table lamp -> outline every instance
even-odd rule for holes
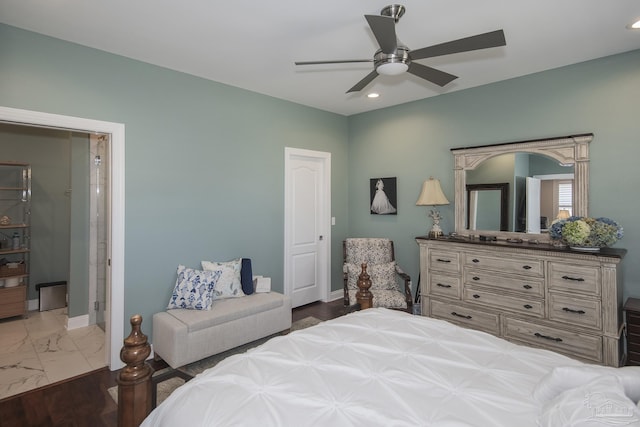
[[[441,188],[440,181],[431,177],[423,183],[422,189],[416,204],[418,206],[434,206],[447,205],[450,203],[443,193]],[[439,223],[441,217],[439,212],[435,209],[431,209],[429,215],[433,220],[433,226],[429,233],[429,237],[436,238],[443,235],[442,229],[440,228]]]

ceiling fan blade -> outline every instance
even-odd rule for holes
[[[295,61],[294,64],[297,65],[307,65],[330,64],[335,64],[350,63],[373,62],[373,59],[350,59],[346,60],[336,60],[314,61]]]
[[[355,85],[346,92],[347,93],[356,92],[361,90],[365,87],[378,76],[378,73],[374,70],[361,80]]]
[[[375,15],[365,15],[371,29],[382,51],[387,54],[394,53],[397,47],[397,40],[395,28],[395,22],[394,18],[385,16]]]
[[[450,74],[418,63],[412,62],[409,66],[407,71],[412,74],[429,81],[442,87],[449,83],[458,77]]]
[[[412,60],[416,60],[440,56],[450,54],[502,46],[506,46],[506,42],[503,30],[497,30],[490,32],[468,37],[428,47],[410,51],[410,56]]]

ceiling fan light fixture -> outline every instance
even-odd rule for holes
[[[398,45],[393,53],[385,53],[380,50],[377,51],[374,57],[374,65],[375,69],[378,74],[393,76],[399,75],[407,71],[411,62],[409,55],[409,50],[405,45],[398,44]]]
[[[384,63],[379,65],[375,70],[380,74],[393,76],[402,74],[408,70],[408,64],[401,62],[390,62]]]
[[[640,19],[637,20],[631,24],[628,25],[627,28],[632,30],[636,30],[640,29]]]

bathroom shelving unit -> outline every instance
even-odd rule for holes
[[[29,281],[30,230],[31,198],[31,166],[26,163],[0,161],[0,260],[6,261],[0,268],[0,319],[15,316],[24,316],[27,311],[27,292]]]

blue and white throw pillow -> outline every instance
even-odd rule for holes
[[[242,258],[239,258],[234,260],[226,262],[205,261],[201,261],[202,267],[205,271],[219,271],[221,275],[214,288],[213,293],[213,299],[220,299],[246,296],[242,290],[241,277]]]
[[[183,265],[179,265],[177,269],[177,278],[175,286],[167,308],[172,309],[182,308],[183,309],[208,310],[211,308],[213,300],[213,292],[216,284],[222,275],[222,271],[202,271],[188,268]]]

